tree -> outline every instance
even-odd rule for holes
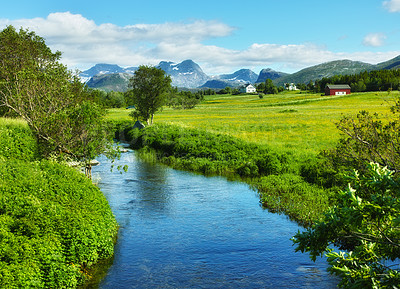
[[[400,255],[400,206],[399,197],[400,181],[393,177],[393,172],[375,163],[369,163],[365,175],[359,175],[356,170],[351,177],[354,184],[339,194],[338,204],[329,210],[323,219],[304,232],[299,233],[294,236],[293,241],[297,246],[296,251],[309,252],[311,257],[315,261],[316,257],[325,253],[328,258],[330,273],[342,278],[340,286],[347,288],[396,288],[400,283],[399,259]],[[331,246],[338,248],[343,251],[335,252]]]
[[[364,173],[366,163],[375,162],[383,166],[387,166],[397,174],[400,172],[400,114],[400,100],[391,108],[393,113],[393,118],[387,120],[384,116],[377,114],[371,114],[365,111],[361,111],[356,117],[345,117],[338,122],[337,127],[344,134],[335,149],[331,151],[327,154],[336,167],[346,167],[356,169]]]
[[[326,213],[324,218],[307,230],[294,236],[293,240],[297,246],[296,251],[309,252],[313,261],[317,256],[325,253],[331,266],[328,271],[341,277],[342,281],[340,285],[346,288],[397,288],[400,283],[399,264],[394,263],[400,259],[400,203],[399,199],[400,187],[399,175],[400,167],[400,100],[397,100],[391,109],[395,118],[385,119],[380,115],[362,111],[355,117],[345,117],[337,125],[344,135],[335,149],[328,154],[335,168],[355,169],[348,179],[350,181],[347,189],[338,194],[336,204]],[[345,251],[336,252],[330,247],[332,246]]]
[[[134,76],[130,80],[129,87],[131,88],[128,94],[132,100],[132,104],[135,105],[136,110],[131,115],[135,118],[146,122],[149,124],[153,123],[154,114],[158,111],[161,110],[166,101],[167,92],[171,89],[171,78],[165,74],[165,73],[162,69],[151,66],[147,66],[141,65],[135,72]]]
[[[59,62],[61,55],[60,51],[53,53],[46,45],[44,39],[31,32],[21,29],[18,33],[14,27],[10,26],[0,32],[0,106],[12,111],[17,115],[25,120],[35,135],[43,156],[47,157],[66,158],[84,162],[90,169],[90,159],[103,152],[110,145],[104,122],[104,112],[100,107],[89,101],[91,96],[86,86],[79,81],[78,77]]]
[[[200,99],[196,97],[202,97],[202,95],[195,94],[189,91],[184,91],[178,92],[176,88],[175,91],[170,94],[167,101],[167,105],[174,108],[175,109],[193,109],[199,102],[200,104]]]
[[[271,79],[267,79],[266,78],[265,83],[264,93],[269,94],[278,94],[278,90],[277,87],[276,87]]]

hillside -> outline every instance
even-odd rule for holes
[[[244,82],[255,83],[258,78],[258,75],[251,70],[249,69],[241,69],[231,74],[223,74],[216,77],[219,78],[219,79],[229,81],[235,81]]]
[[[400,69],[400,55],[392,59],[385,62],[384,62],[377,64],[375,69]]]
[[[331,77],[337,75],[356,74],[366,70],[371,70],[375,68],[375,66],[371,64],[356,61],[346,60],[338,60],[336,61],[328,62],[310,67],[304,69],[292,74],[284,76],[280,78],[274,80],[274,82],[277,86],[281,86],[285,83],[307,83],[312,80],[320,79],[326,77]]]
[[[92,77],[87,83],[88,87],[92,88],[99,89],[109,92],[110,91],[117,91],[124,92],[128,90],[129,79],[133,76],[131,74],[123,73],[113,73],[111,74],[99,74]]]
[[[270,79],[273,80],[289,75],[289,74],[281,72],[278,72],[269,68],[267,69],[262,69],[260,72],[258,77],[256,81],[255,81],[256,83],[265,82],[266,79]]]
[[[199,88],[223,89],[227,87],[235,87],[239,86],[244,83],[242,82],[237,81],[233,81],[218,79],[214,79],[208,81]]]

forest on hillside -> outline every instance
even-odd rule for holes
[[[396,69],[397,70],[387,70],[365,71],[358,74],[348,75],[336,75],[328,78],[324,78],[317,80],[313,83],[312,81],[307,85],[301,85],[297,86],[301,89],[314,87],[313,88],[315,92],[324,92],[325,86],[328,84],[346,84],[350,85],[352,92],[386,91],[399,90],[400,86],[400,70]]]

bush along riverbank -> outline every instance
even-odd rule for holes
[[[75,288],[90,278],[88,268],[102,259],[106,259],[113,255],[114,245],[118,227],[107,201],[101,191],[91,183],[89,179],[75,169],[47,160],[40,159],[35,138],[27,126],[23,122],[0,119],[0,288]]]
[[[158,161],[176,169],[193,171],[207,175],[219,175],[234,179],[239,179],[248,183],[260,193],[261,203],[270,210],[275,212],[284,213],[301,224],[308,225],[321,217],[323,212],[333,203],[335,188],[323,188],[315,182],[308,182],[301,176],[301,172],[307,172],[309,179],[311,174],[306,162],[301,163],[297,157],[288,152],[275,152],[266,146],[249,143],[227,135],[209,133],[203,130],[184,128],[178,126],[157,124],[141,130],[135,129],[129,129],[125,126],[120,126],[118,135],[123,136],[125,141],[130,143],[132,148],[138,150],[140,155],[145,158]]]

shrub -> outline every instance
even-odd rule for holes
[[[176,126],[168,125],[153,125],[140,131],[132,130],[128,133],[132,138],[132,148],[138,149],[147,147],[158,151],[159,160],[175,167],[181,166],[181,163],[176,165],[172,164],[172,160],[184,159],[190,170],[211,174],[230,174],[235,173],[241,176],[250,177],[280,173],[283,166],[280,159],[287,163],[289,159],[272,152],[266,147],[248,143],[230,136],[210,133],[205,131],[193,129],[184,129]],[[174,159],[170,158],[172,155]],[[189,162],[193,164],[188,165]]]
[[[24,160],[29,161],[35,160],[38,156],[38,149],[36,141],[33,134],[30,130],[27,125],[19,124],[18,121],[13,122],[11,121],[7,121],[7,124],[0,124],[0,155],[6,158],[12,158]]]
[[[327,271],[341,278],[340,286],[346,288],[397,288],[400,283],[400,275],[398,263],[400,257],[399,240],[400,235],[399,222],[400,204],[398,200],[400,183],[398,178],[394,177],[394,172],[375,163],[366,164],[366,170],[364,175],[355,171],[349,177],[353,180],[354,186],[349,186],[339,193],[337,205],[333,206],[326,211],[323,219],[304,232],[297,233],[293,239],[296,246],[296,251],[308,252],[314,262],[317,256],[326,254],[330,266]],[[366,190],[371,193],[365,194]]]
[[[341,173],[335,170],[329,159],[322,156],[315,158],[306,158],[303,162],[300,167],[300,174],[307,182],[328,188],[335,187],[339,187],[344,185],[345,180]]]
[[[261,195],[261,203],[271,211],[285,213],[290,217],[305,225],[309,225],[322,216],[322,212],[326,210],[332,202],[333,196],[333,191],[328,191],[315,185],[310,184],[304,181],[300,176],[291,174],[283,174],[281,175],[271,175],[264,177],[253,183],[253,187],[257,189]]]
[[[22,129],[17,126],[0,126],[1,137],[0,174],[0,288],[74,288],[89,277],[85,268],[102,259],[110,257],[113,253],[115,239],[117,231],[117,224],[106,199],[98,188],[93,185],[83,174],[74,169],[46,160],[33,159],[36,154],[35,141],[28,129]]]

